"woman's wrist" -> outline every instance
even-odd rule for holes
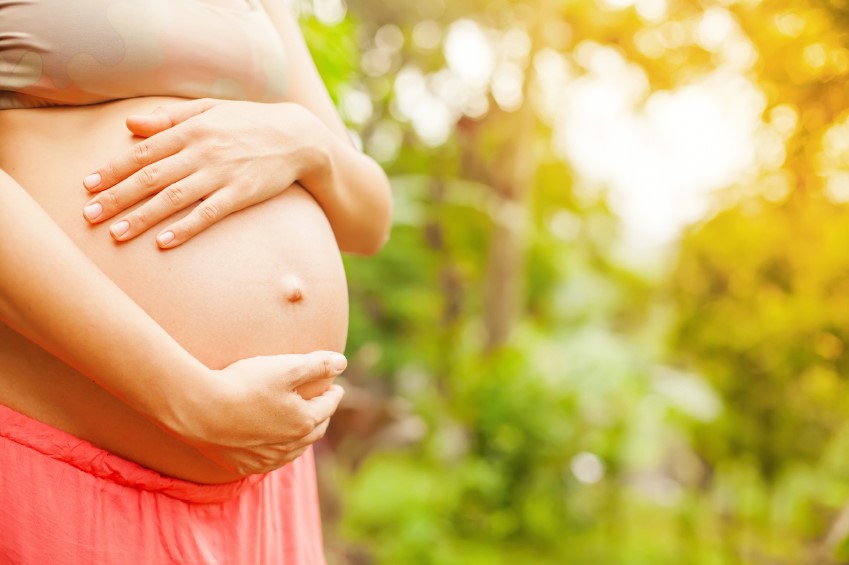
[[[160,365],[154,368],[161,375],[152,379],[151,386],[158,390],[143,399],[144,405],[139,408],[140,413],[170,434],[184,441],[203,436],[205,432],[199,428],[204,422],[197,417],[204,411],[216,410],[214,399],[217,393],[217,384],[215,378],[215,372],[190,356],[186,359],[173,359],[166,365]]]
[[[357,150],[351,143],[332,130],[308,109],[296,104],[287,104],[297,116],[298,130],[304,133],[298,138],[300,144],[298,182],[315,197],[327,216],[335,233],[340,250],[372,255],[385,243],[388,236],[391,208],[391,202],[388,180],[379,165],[366,155]]]
[[[333,145],[339,142],[335,135],[313,114],[301,105],[290,103],[286,104],[298,125],[298,131],[302,132],[300,139],[301,146],[295,159],[298,163],[297,176],[298,182],[318,200],[320,204],[325,205],[328,200],[337,196],[334,192],[334,180]]]

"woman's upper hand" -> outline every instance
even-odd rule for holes
[[[307,354],[294,354],[258,357],[238,361],[224,369],[213,372],[212,384],[207,390],[197,391],[175,405],[173,419],[167,429],[196,448],[205,456],[223,468],[241,476],[271,471],[297,458],[311,445],[322,438],[343,395],[342,387],[330,383],[346,366],[345,357],[337,353],[321,351]]]
[[[160,248],[171,248],[181,244],[229,214],[278,195],[309,171],[315,170],[326,159],[317,136],[322,133],[319,120],[300,105],[290,103],[268,104],[249,102],[202,99],[164,105],[150,114],[127,117],[127,127],[136,135],[146,138],[112,159],[86,177],[82,184],[95,195],[84,207],[84,216],[91,224],[113,220],[109,231],[118,242],[132,239],[183,209],[195,206],[189,214],[163,228],[155,237]],[[152,196],[147,202],[128,213],[128,208]]]

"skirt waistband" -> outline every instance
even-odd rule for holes
[[[237,496],[246,489],[263,479],[264,475],[252,475],[237,481],[220,484],[200,484],[166,476],[97,447],[89,442],[24,415],[0,404],[0,437],[29,448],[49,458],[63,462],[95,477],[113,482],[127,487],[161,494],[191,503],[222,503]],[[3,461],[2,465],[14,465],[14,461]]]

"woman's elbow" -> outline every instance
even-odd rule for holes
[[[391,214],[388,212],[380,218],[374,217],[370,219],[371,221],[355,234],[342,240],[338,241],[341,251],[354,254],[366,256],[371,256],[377,253],[385,246],[389,239],[391,230]]]

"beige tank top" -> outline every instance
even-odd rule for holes
[[[207,97],[272,102],[282,101],[286,84],[286,57],[281,39],[257,0],[235,0],[226,7],[197,0],[0,0],[0,109],[89,104],[119,99],[158,95],[191,98]]]

